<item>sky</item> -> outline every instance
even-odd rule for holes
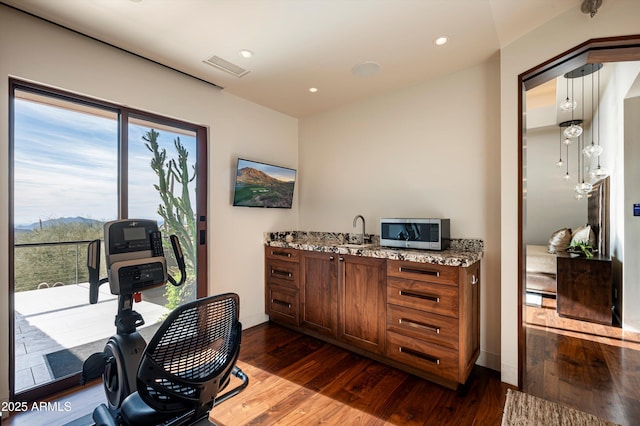
[[[117,120],[56,107],[16,98],[15,109],[14,146],[14,225],[25,225],[48,219],[79,216],[99,220],[112,220],[117,218],[118,138]],[[150,167],[151,153],[145,146],[141,137],[149,128],[136,125],[129,125],[129,190],[130,194],[129,217],[161,220],[156,212],[160,199],[153,185],[157,182],[157,177]],[[189,152],[189,163],[194,164],[196,150],[195,137],[174,134],[166,130],[160,130],[159,145],[167,149],[167,158],[178,158],[172,142],[178,136]],[[195,181],[191,184],[195,189]]]

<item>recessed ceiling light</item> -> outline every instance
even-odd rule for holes
[[[439,46],[446,44],[448,41],[448,37],[446,36],[441,36],[434,40],[434,43]]]
[[[245,49],[241,50],[240,50],[239,54],[244,58],[250,58],[253,56],[253,52],[249,50]]]
[[[309,87],[309,92],[314,93],[318,92],[318,89],[315,87],[311,87],[310,89]]]

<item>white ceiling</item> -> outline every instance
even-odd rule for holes
[[[227,92],[295,117],[306,116],[391,90],[411,85],[472,66],[486,60],[514,40],[545,22],[570,9],[580,15],[580,0],[0,0],[4,3],[220,86]],[[214,54],[249,71],[240,79],[203,62]],[[373,76],[359,77],[352,74],[353,65],[372,60],[380,64],[381,71]],[[432,42],[443,34],[451,39],[445,46],[438,47]],[[241,48],[254,51],[254,56],[248,60],[239,55]],[[309,87],[318,87],[318,93],[309,93]]]

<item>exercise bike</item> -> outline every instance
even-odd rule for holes
[[[81,381],[85,382],[102,376],[108,403],[111,409],[119,408],[124,398],[136,390],[136,371],[147,342],[136,329],[145,324],[143,317],[133,309],[134,301],[139,301],[140,292],[164,285],[168,282],[179,287],[186,281],[185,264],[178,238],[173,234],[170,239],[181,276],[179,281],[168,275],[161,234],[154,220],[121,220],[109,222],[104,225],[104,241],[107,278],[100,278],[101,240],[94,240],[88,244],[87,266],[89,271],[90,305],[98,302],[99,288],[102,284],[109,283],[111,293],[118,296],[118,310],[115,318],[116,334],[109,339],[103,351],[92,355],[84,362]]]
[[[100,240],[91,241],[88,248],[87,265],[89,270],[90,304],[98,303],[99,286],[108,282],[112,294],[118,296],[118,307],[115,319],[116,334],[108,340],[103,351],[93,354],[84,362],[81,377],[82,384],[102,376],[107,402],[94,409],[93,418],[97,425],[138,424],[193,424],[205,418],[214,404],[236,395],[248,385],[248,378],[235,364],[239,353],[241,326],[238,320],[239,300],[237,295],[231,294],[210,297],[185,304],[170,313],[151,340],[149,346],[137,330],[145,321],[132,307],[139,300],[140,292],[170,283],[178,287],[186,281],[186,268],[178,238],[171,234],[170,239],[180,274],[179,282],[168,273],[161,235],[155,220],[117,220],[104,224],[104,241],[107,278],[100,278]],[[240,385],[218,398],[216,394],[228,384],[230,373],[242,380]],[[209,331],[225,318],[228,322],[223,331],[226,335]],[[180,364],[185,371],[178,371],[175,366]],[[210,360],[213,349],[218,352]]]

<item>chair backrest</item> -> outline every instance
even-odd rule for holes
[[[145,403],[158,412],[183,412],[194,409],[198,415],[210,410],[219,391],[225,387],[229,380],[229,375],[236,363],[239,352],[241,336],[241,325],[239,321],[239,296],[232,293],[229,293],[197,300],[183,305],[172,312],[163,323],[147,346],[138,370],[137,379],[138,393]]]

